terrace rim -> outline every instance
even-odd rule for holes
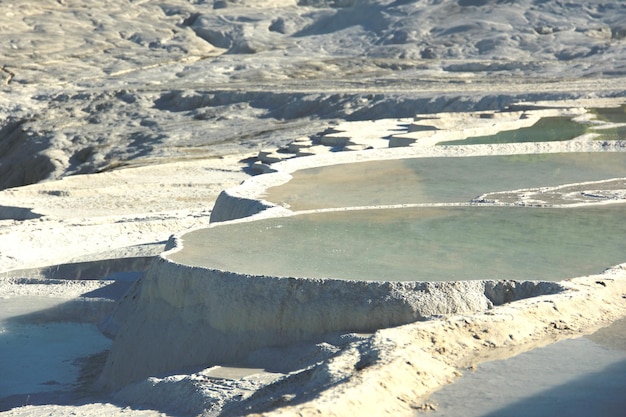
[[[325,334],[337,332],[374,332],[381,329],[454,314],[481,314],[504,305],[522,305],[526,299],[559,300],[575,303],[579,299],[594,305],[592,291],[605,290],[611,281],[623,288],[625,263],[599,275],[557,282],[535,281],[454,281],[447,282],[365,281],[266,276],[243,274],[212,268],[181,264],[172,260],[173,255],[184,249],[184,233],[171,238],[164,253],[155,260],[146,275],[139,279],[122,301],[106,325],[110,334],[115,336],[111,352],[99,381],[100,386],[113,390],[146,377],[188,367],[239,363],[256,349],[314,340]],[[264,200],[262,196],[268,188],[288,182],[292,173],[300,169],[373,160],[430,157],[468,157],[486,155],[504,155],[575,152],[618,152],[626,150],[619,141],[608,145],[587,138],[564,142],[424,147],[420,146],[336,153],[296,158],[273,164],[269,173],[251,178],[237,187],[222,191],[210,218],[216,227],[273,217],[294,215],[293,211]],[[617,299],[611,303],[620,306],[584,325],[590,327],[624,314],[623,301]],[[539,323],[547,334],[559,329],[552,323]]]

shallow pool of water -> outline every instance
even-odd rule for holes
[[[596,129],[592,131],[595,133],[600,135],[594,140],[607,141],[626,140],[626,126],[619,126],[617,127],[613,127],[606,129]]]
[[[57,307],[67,300],[62,299],[34,296],[21,296],[0,300],[0,411],[16,405],[27,404],[34,394],[48,392],[70,391],[75,388],[79,377],[80,365],[76,359],[104,351],[109,348],[111,341],[102,335],[95,324],[66,321],[59,322],[41,321],[37,319],[39,310]],[[32,314],[33,320],[28,320]]]
[[[626,104],[621,104],[623,105],[615,107],[597,108],[593,108],[589,110],[595,117],[598,120],[604,121],[612,123],[626,123]]]
[[[626,124],[626,104],[616,107],[590,109],[590,112],[594,114],[596,120],[598,120],[610,123],[621,124]],[[619,125],[606,128],[601,128],[593,129],[592,132],[600,135],[595,139],[608,141],[615,140],[626,140],[626,126],[620,126]]]
[[[437,409],[426,414],[430,417],[500,417],[553,416],[586,417],[591,416],[622,417],[626,408],[626,398],[623,394],[626,390],[626,321],[622,319],[590,336],[567,340],[527,352],[509,359],[481,364],[475,371],[464,371],[465,375],[453,384],[445,387],[431,396],[428,401],[437,405]]]
[[[174,261],[191,265],[197,265],[255,275],[286,276],[364,280],[416,281],[497,279],[546,280],[555,281],[586,274],[599,273],[607,267],[626,261],[623,244],[626,233],[626,207],[623,203],[605,206],[565,208],[488,207],[484,206],[363,210],[310,214],[225,225],[199,230],[183,235],[184,249],[168,256]]]
[[[513,190],[524,188],[544,187],[588,181],[594,181],[626,176],[626,152],[529,154],[525,155],[434,158],[415,158],[364,162],[329,166],[296,171],[288,183],[268,189],[264,199],[277,204],[286,205],[293,211],[327,208],[403,204],[467,202],[478,196],[489,192]]]
[[[493,144],[514,143],[537,142],[565,141],[573,139],[587,133],[590,126],[575,121],[570,117],[544,117],[531,126],[513,130],[502,131],[492,135],[470,137],[460,140],[439,142],[438,145],[460,145]]]

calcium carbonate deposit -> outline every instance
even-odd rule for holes
[[[623,176],[623,162],[610,163],[625,156],[616,146],[612,152],[575,153],[562,146],[559,153],[526,155],[518,153],[507,156],[469,157],[398,159],[416,153],[410,149],[390,152],[366,151],[356,166],[367,173],[363,159],[390,158],[423,173],[424,179],[412,177],[398,191],[388,190],[386,198],[405,197],[414,186],[423,194],[418,204],[388,205],[384,209],[339,207],[297,216],[288,215],[280,199],[307,194],[306,184],[291,187],[292,193],[273,193],[276,205],[253,197],[264,196],[268,186],[291,176],[281,171],[282,164],[272,165],[278,172],[258,177],[221,194],[214,212],[226,219],[252,215],[251,219],[219,223],[210,228],[192,231],[170,241],[170,248],[126,297],[109,323],[115,340],[98,384],[113,390],[140,379],[186,367],[223,366],[248,367],[255,351],[320,339],[332,333],[372,333],[379,329],[456,314],[483,313],[523,299],[576,291],[566,282],[524,281],[522,277],[543,276],[541,258],[554,267],[545,277],[550,281],[564,280],[567,268],[573,265],[572,275],[585,269],[575,261],[589,255],[595,260],[615,249],[613,261],[600,261],[597,267],[622,261],[620,228],[623,200],[620,187],[606,189],[611,193],[590,202],[570,197],[573,208],[566,204],[526,203],[527,208],[501,206],[498,200],[472,200],[466,195],[468,186],[477,187],[474,193],[529,185],[534,187],[574,182],[583,197],[586,188],[607,186],[606,179]],[[330,200],[357,185],[360,191],[354,195],[364,201],[381,197],[376,183],[369,183],[351,170],[351,164],[333,165],[332,176],[310,167],[317,161],[322,167],[335,156],[286,161],[288,171],[302,162],[316,177],[314,183],[325,187]],[[396,232],[389,236],[375,224],[400,224],[409,229],[401,210],[411,209],[416,220],[433,212],[467,208],[453,229],[467,230],[458,234],[440,230],[437,236],[427,237],[416,229],[410,234]],[[401,249],[391,250],[395,245],[410,246],[415,239],[429,244],[401,255]],[[461,165],[467,185],[459,186],[450,171]],[[495,241],[492,255],[483,251],[475,258],[465,256],[478,248],[489,247],[489,240]],[[576,142],[593,151],[597,139],[592,135]],[[488,154],[505,155],[511,148],[494,146],[487,148]],[[484,225],[475,219],[471,211],[488,213]],[[598,218],[605,211],[616,214],[615,223]],[[520,221],[526,232],[507,230],[508,225]],[[555,220],[577,216],[584,220],[570,224]],[[377,269],[375,259],[394,260]],[[257,244],[241,248],[241,240],[249,239]],[[529,233],[538,239],[526,242],[523,235]],[[593,242],[590,237],[595,233],[605,237]],[[496,280],[484,281],[496,269]],[[491,230],[479,240],[480,229]],[[604,224],[609,228],[603,232],[595,224]],[[432,246],[441,246],[439,252],[430,252]],[[463,223],[478,224],[478,228],[469,228]],[[556,248],[564,248],[564,253],[552,252]],[[540,222],[544,216],[552,226]],[[457,248],[452,241],[465,242]],[[450,263],[453,269],[439,267]],[[580,242],[569,248],[569,241]],[[531,165],[530,173],[521,171]],[[343,231],[335,236],[330,230]],[[346,245],[337,242],[346,237]],[[333,179],[345,176],[340,183]],[[589,246],[580,246],[585,239]]]
[[[594,227],[595,213],[620,212],[626,195],[623,168],[626,90],[626,5],[613,1],[568,2],[477,0],[74,0],[3,1],[0,10],[0,354],[0,414],[10,416],[69,416],[414,415],[435,409],[468,411],[539,409],[539,396],[521,401],[514,387],[503,393],[506,403],[489,401],[495,391],[477,375],[482,405],[468,400],[473,395],[455,382],[490,361],[490,374],[514,383],[515,373],[500,370],[521,358],[545,383],[536,395],[556,393],[541,374],[541,351],[560,357],[620,358],[580,342],[581,335],[600,335],[617,350],[620,330],[609,332],[626,315],[623,231]],[[339,217],[374,209],[376,213],[483,210],[563,212],[585,224],[551,243],[543,261],[522,247],[517,258],[527,269],[508,267],[506,257],[480,255],[471,279],[390,279],[367,267],[370,276],[350,276],[351,265],[335,251],[328,255],[344,268],[344,277],[330,269],[316,276],[292,268],[308,252],[272,254],[274,236],[245,233],[247,228],[298,218],[322,219],[328,210]],[[461,241],[446,233],[449,243],[433,240],[429,265],[464,265],[447,244]],[[590,414],[611,416],[626,406],[599,396]],[[581,380],[619,382],[608,369],[600,369]],[[534,264],[552,267],[551,280],[529,276]],[[388,236],[385,258],[389,265],[400,265],[390,245],[403,242]],[[356,249],[348,243],[353,230],[336,239],[334,250]],[[515,271],[515,277],[479,277],[475,271]],[[229,256],[254,252],[243,271]],[[543,236],[530,222],[516,236]],[[444,386],[462,388],[454,394],[430,394]],[[559,248],[576,257],[577,264],[555,255]],[[227,258],[205,249],[208,243],[227,251]],[[226,236],[213,241],[202,236],[220,231]],[[579,397],[555,396],[571,406]],[[563,154],[572,161],[552,165]],[[576,376],[591,370],[577,365]],[[571,374],[561,367],[558,378]]]

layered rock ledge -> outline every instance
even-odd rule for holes
[[[148,272],[124,298],[113,315],[103,326],[106,332],[116,337],[100,383],[114,389],[143,378],[190,367],[243,363],[250,353],[260,348],[313,340],[329,333],[340,332],[369,333],[381,329],[453,314],[484,312],[502,304],[535,296],[560,293],[566,287],[556,282],[522,281],[384,282],[256,276],[179,264],[168,259],[168,255],[181,249],[184,242],[174,238],[170,243],[173,249],[156,259]]]

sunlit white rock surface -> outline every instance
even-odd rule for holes
[[[415,116],[448,111],[493,111],[521,101],[587,98],[586,107],[596,99],[625,97],[625,7],[621,2],[596,0],[582,4],[526,0],[515,2],[488,0],[405,1],[369,0],[193,0],[150,1],[136,0],[24,1],[3,3],[0,18],[0,221],[0,297],[54,294],[71,299],[94,290],[83,283],[61,284],[50,282],[50,266],[154,255],[161,251],[170,234],[207,225],[216,195],[268,166],[247,167],[259,151],[270,149],[270,154],[298,139],[328,136],[327,142],[367,135],[365,146],[378,146],[390,133],[410,142],[420,133],[406,128]],[[372,381],[414,377],[415,369],[400,358],[407,352],[390,346],[410,347],[413,334],[404,330],[389,330],[370,339],[365,335],[331,338],[291,351],[260,352],[254,360],[267,370],[285,374],[300,369],[275,387],[304,386],[317,393],[335,384],[339,390],[320,394],[337,414],[352,415],[357,404],[378,405],[395,414],[414,412],[385,401],[390,398],[405,398],[403,384],[389,383],[381,396],[366,394],[382,389]],[[2,413],[15,416],[57,415],[161,415],[171,406],[170,414],[243,414],[227,399],[253,398],[264,409],[279,407],[298,396],[290,387],[274,391],[264,386],[279,376],[273,374],[221,386],[202,372],[188,376],[156,378],[119,392],[117,396],[82,400],[71,404],[54,397],[35,404],[23,398]],[[348,133],[352,129],[362,131],[374,119],[387,119],[384,135]],[[432,388],[453,375],[456,362],[431,367],[448,373]],[[617,305],[593,293],[590,310],[594,318],[596,304]],[[431,350],[423,354],[412,350],[417,362],[433,364]],[[618,310],[599,308],[605,314],[596,324],[619,316]],[[545,328],[563,327],[550,309]],[[301,149],[301,153],[327,153],[328,145]],[[572,332],[584,331],[589,321],[578,326],[568,322]],[[196,398],[185,403],[166,400],[168,394],[178,398]],[[64,279],[80,275],[62,267]],[[406,342],[386,343],[390,334]],[[123,408],[143,403],[152,409]],[[345,398],[345,406],[337,406],[336,398]],[[90,278],[106,277],[89,271]],[[352,389],[360,395],[342,395]]]

